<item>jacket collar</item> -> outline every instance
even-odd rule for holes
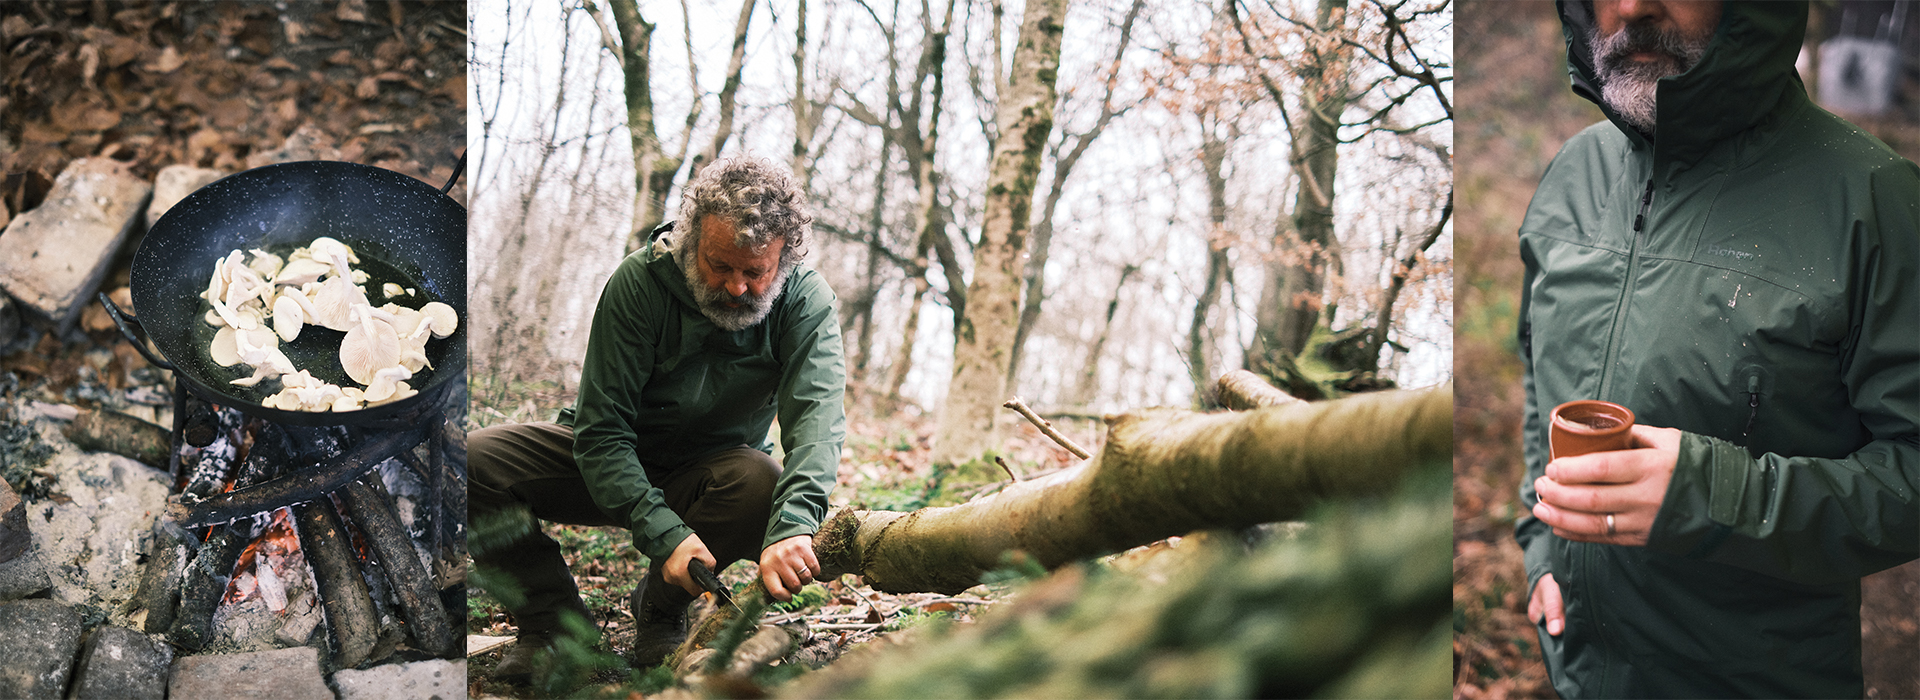
[[[1726,0],[1720,23],[1702,60],[1687,72],[1659,80],[1656,114],[1658,129],[1651,142],[1600,100],[1600,82],[1592,63],[1588,35],[1595,21],[1591,0],[1557,0],[1568,52],[1568,70],[1574,92],[1595,103],[1637,148],[1652,146],[1656,160],[1696,161],[1718,143],[1759,125],[1791,96],[1805,93],[1794,65],[1806,32],[1809,5],[1803,0],[1788,2]]]

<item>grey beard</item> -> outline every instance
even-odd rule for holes
[[[756,295],[750,290],[737,298],[722,290],[709,287],[701,281],[699,272],[695,268],[694,255],[677,256],[689,288],[701,312],[717,326],[729,332],[739,331],[760,323],[769,315],[773,304],[781,293],[793,265],[779,264],[775,277],[765,293]],[[742,305],[734,309],[724,305],[728,303],[736,303]]]
[[[1703,56],[1712,38],[1711,31],[1700,37],[1690,37],[1680,32],[1656,29],[1643,25],[1630,24],[1610,36],[1602,37],[1596,27],[1588,34],[1593,61],[1601,86],[1601,100],[1625,121],[1645,133],[1654,133],[1657,119],[1657,85],[1660,78],[1684,73],[1698,63]],[[1665,55],[1661,60],[1646,62],[1629,60],[1631,54],[1649,49]]]

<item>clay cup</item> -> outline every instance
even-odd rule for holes
[[[1580,455],[1595,452],[1628,449],[1631,445],[1630,429],[1635,419],[1632,411],[1615,403],[1593,400],[1577,400],[1561,404],[1552,411],[1550,425],[1550,459]]]

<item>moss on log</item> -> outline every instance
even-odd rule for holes
[[[841,510],[832,516],[815,539],[824,578],[857,573],[877,590],[895,593],[932,591],[953,594],[979,583],[981,575],[999,566],[1005,553],[1018,549],[1050,569],[1075,560],[1121,550],[1202,528],[1236,528],[1299,517],[1322,500],[1388,493],[1397,488],[1408,468],[1451,456],[1452,402],[1450,386],[1421,391],[1376,393],[1320,403],[1298,403],[1237,413],[1203,414],[1173,410],[1153,410],[1110,418],[1108,442],[1096,460],[1043,478],[1017,483],[994,495],[957,506],[923,509],[910,513]]]
[[[1409,489],[1393,500],[1337,503],[1316,511],[1309,526],[1296,538],[1274,537],[1249,553],[1230,537],[1181,557],[1164,584],[1097,564],[1072,564],[1035,583],[973,624],[922,627],[912,644],[856,650],[831,666],[778,689],[780,697],[1444,697],[1451,682],[1451,499],[1445,458],[1420,468]]]

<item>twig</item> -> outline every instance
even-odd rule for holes
[[[996,454],[994,460],[1008,475],[1013,482],[1018,482],[1022,480],[1015,474],[1006,460]]]
[[[870,631],[883,627],[886,623],[865,623],[863,624],[831,624],[809,625],[809,629],[816,630],[853,630]]]
[[[969,597],[939,597],[911,604],[906,607],[915,608],[920,608],[940,603],[948,603],[972,605],[986,605],[993,602],[985,599]]]
[[[1092,455],[1053,428],[1050,422],[1034,413],[1019,397],[1013,397],[1003,405],[1018,412],[1032,423],[1044,434],[1081,459],[1090,459]]]

